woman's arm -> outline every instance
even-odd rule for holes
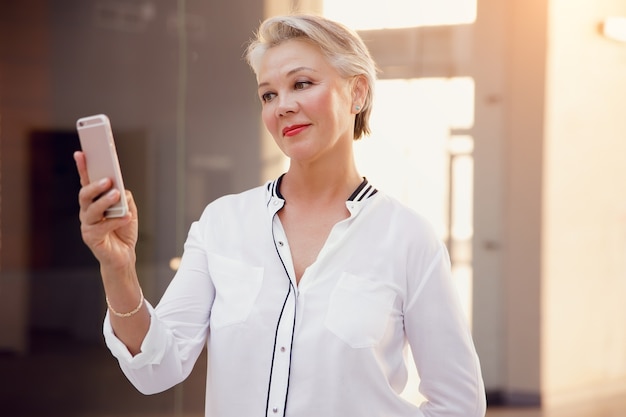
[[[150,315],[143,301],[143,295],[138,281],[135,264],[136,260],[135,248],[138,234],[138,219],[136,206],[130,192],[125,190],[130,212],[122,218],[105,218],[104,213],[107,208],[119,201],[121,192],[112,188],[112,180],[108,178],[90,180],[87,173],[85,155],[78,150],[74,156],[81,183],[79,197],[81,232],[83,240],[99,262],[103,285],[111,313],[111,325],[115,334],[126,346],[133,355],[139,353],[142,342],[148,330],[150,322]]]
[[[425,416],[434,417],[444,416],[473,417],[484,417],[486,410],[486,399],[480,366],[471,335],[467,319],[462,309],[457,291],[452,282],[449,259],[445,247],[441,244],[439,250],[423,276],[421,284],[405,309],[405,328],[420,378],[420,391],[427,401],[421,407]]]
[[[138,354],[133,355],[116,336],[112,327],[112,313],[108,314],[104,324],[104,334],[107,345],[119,362],[121,368],[131,383],[142,393],[151,394],[163,391],[186,379],[191,372],[196,361],[206,343],[208,332],[210,312],[216,292],[209,277],[207,260],[200,222],[193,222],[187,238],[180,266],[156,308],[146,302],[146,309],[150,315],[149,328]]]

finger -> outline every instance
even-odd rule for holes
[[[89,206],[100,197],[102,196],[111,189],[113,184],[111,180],[107,178],[103,178],[96,182],[88,184],[82,187],[79,192],[78,197],[81,208],[86,208]]]
[[[130,214],[120,218],[101,218],[98,222],[91,224],[81,223],[81,233],[83,240],[92,250],[96,254],[98,247],[104,243],[109,235],[127,224],[132,220]]]
[[[83,187],[79,194],[79,198],[81,209],[79,217],[82,223],[89,225],[94,225],[99,223],[105,216],[105,211],[115,204],[119,202],[120,198],[120,192],[116,189],[110,189],[111,185],[110,180],[103,180],[92,186]],[[103,188],[101,184],[107,184]]]
[[[126,198],[128,206],[129,212],[132,216],[134,218],[136,218],[138,213],[137,207],[132,192],[129,190],[125,190]]]
[[[127,214],[121,217],[110,218],[104,217],[104,211],[102,218],[98,219],[96,218],[92,225],[102,225],[102,223],[106,223],[108,229],[114,230],[129,221],[137,218],[137,209],[132,194],[129,190],[125,190],[126,198],[127,198],[128,210]],[[112,198],[105,202],[108,204],[112,202],[114,204],[119,202],[120,196],[118,190],[114,189],[103,196],[103,199]],[[107,204],[105,210],[111,206]]]
[[[80,179],[81,186],[87,186],[90,182],[86,166],[86,159],[84,153],[81,151],[77,151],[73,154],[76,165]]]

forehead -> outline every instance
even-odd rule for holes
[[[289,75],[294,69],[303,68],[311,69],[316,72],[332,72],[336,73],[336,71],[318,46],[310,42],[303,40],[292,39],[267,49],[259,61],[257,77],[259,84],[267,82],[273,77]]]

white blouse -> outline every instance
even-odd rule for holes
[[[482,417],[485,413],[485,393],[478,360],[467,323],[452,282],[447,251],[425,219],[364,181],[346,203],[351,216],[335,225],[316,260],[296,283],[289,245],[277,213],[285,203],[279,191],[280,178],[243,193],[223,197],[208,205],[200,219],[191,226],[179,269],[155,310],[148,304],[153,319],[139,354],[133,357],[113,333],[107,314],[104,325],[105,341],[129,380],[142,392],[148,394],[163,391],[186,379],[206,343],[208,355],[206,417],[333,417],[454,417]],[[419,405],[410,404],[400,396],[408,380],[404,353],[409,343],[420,378],[420,391],[426,401]]]

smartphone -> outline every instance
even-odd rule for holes
[[[106,218],[124,217],[128,212],[128,208],[122,176],[109,118],[105,114],[100,114],[77,119],[76,126],[82,150],[85,155],[87,169],[90,181],[98,181],[105,177],[110,178],[113,182],[113,188],[120,190],[120,201],[106,210],[104,214]]]

